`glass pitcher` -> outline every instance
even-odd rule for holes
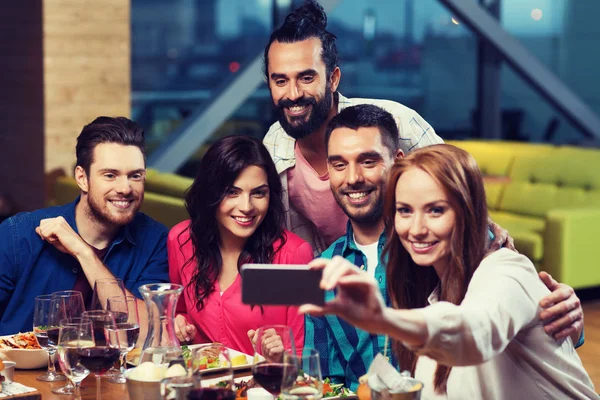
[[[158,365],[168,364],[171,361],[181,357],[182,353],[180,343],[175,333],[175,322],[174,322],[176,307],[179,297],[183,290],[183,286],[178,284],[164,283],[159,283],[155,284],[148,284],[138,287],[144,299],[148,312],[148,327],[147,334],[140,359],[140,364],[146,361],[150,361]]]

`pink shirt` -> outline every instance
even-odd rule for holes
[[[241,279],[239,273],[231,286],[221,294],[218,282],[215,282],[215,289],[204,301],[204,308],[199,312],[195,305],[195,287],[188,286],[196,267],[195,262],[184,265],[193,253],[192,244],[189,238],[189,219],[173,227],[169,234],[167,244],[168,248],[169,274],[171,282],[184,285],[184,289],[177,306],[177,313],[185,316],[188,321],[196,326],[197,332],[192,343],[202,343],[219,342],[230,348],[249,354],[255,353],[246,332],[251,329],[255,330],[261,326],[275,324],[289,325],[292,329],[297,350],[302,349],[304,342],[304,316],[297,313],[297,307],[275,306],[263,306],[263,313],[260,306],[249,307],[241,302]],[[273,264],[306,264],[314,258],[311,246],[293,233],[285,231],[287,237],[286,244],[274,255]],[[181,249],[179,243],[186,243]],[[275,248],[280,244],[276,241]]]
[[[296,161],[296,166],[287,170],[289,198],[292,205],[303,215],[313,223],[323,239],[327,247],[345,234],[348,218],[336,201],[331,190],[328,172],[320,176],[308,162],[303,155],[297,143],[294,149]]]

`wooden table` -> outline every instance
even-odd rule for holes
[[[65,400],[73,397],[71,396],[59,395],[52,393],[52,389],[61,387],[65,385],[67,381],[54,382],[54,383],[37,381],[36,377],[44,373],[46,369],[38,370],[15,370],[14,381],[29,387],[35,388],[39,391],[11,397],[7,399],[30,400],[39,400],[41,395],[42,400]],[[130,399],[126,384],[115,384],[108,382],[108,378],[102,378],[101,383],[101,395],[103,399],[112,400],[112,399],[125,400]],[[92,373],[81,382],[81,387],[88,390],[82,393],[82,399],[96,399],[96,379]],[[235,371],[234,377],[251,377],[250,367],[247,369],[243,369]],[[219,377],[218,373],[213,376]]]
[[[36,377],[44,373],[46,370],[16,370],[14,376],[14,381],[29,387],[36,388],[39,392],[18,396],[10,397],[10,399],[29,400],[39,399],[40,395],[45,400],[65,400],[71,398],[72,396],[59,395],[52,393],[52,389],[61,387],[65,385],[67,381],[53,382],[42,382],[37,380]],[[103,377],[101,387],[101,394],[103,398],[108,400],[112,399],[129,400],[129,395],[127,389],[126,384],[113,384]],[[96,380],[92,373],[80,385],[88,390],[82,394],[82,399],[96,399]]]

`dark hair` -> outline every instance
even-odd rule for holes
[[[399,134],[397,125],[392,115],[383,109],[377,106],[369,104],[362,104],[345,108],[333,118],[329,121],[325,135],[325,143],[327,153],[328,151],[328,144],[332,131],[338,128],[345,127],[354,130],[367,127],[377,127],[381,135],[382,142],[388,149],[392,158],[395,158],[399,147]]]
[[[94,150],[97,145],[103,143],[117,143],[125,146],[129,145],[138,147],[145,157],[145,141],[143,129],[134,122],[127,118],[123,117],[112,117],[100,116],[84,127],[77,139],[76,152],[76,165],[82,167],[89,175],[89,169],[93,161]]]
[[[194,251],[183,267],[196,262],[196,268],[189,285],[195,286],[196,306],[200,311],[204,305],[204,299],[212,293],[216,281],[222,269],[222,259],[219,248],[220,241],[216,215],[218,207],[241,172],[249,166],[259,166],[266,172],[269,189],[269,206],[266,216],[252,236],[248,239],[238,261],[238,268],[244,263],[251,261],[255,263],[271,263],[274,255],[285,242],[285,235],[283,230],[284,218],[284,208],[282,200],[282,185],[274,164],[268,151],[260,141],[247,136],[229,136],[216,141],[208,150],[201,161],[197,176],[185,196],[185,204],[191,219],[189,229],[190,238]],[[281,246],[275,250],[274,243],[281,239]],[[180,250],[187,242],[180,242]]]
[[[327,25],[327,17],[325,12],[322,7],[314,0],[306,0],[304,4],[286,16],[284,23],[271,34],[269,41],[264,51],[263,71],[268,83],[268,53],[272,43],[276,41],[282,43],[293,43],[306,40],[310,38],[318,38],[322,43],[321,58],[326,67],[327,78],[329,78],[334,69],[338,66],[338,54],[336,46],[336,36],[325,29]]]
[[[424,268],[416,265],[402,245],[395,231],[394,221],[396,210],[396,187],[400,176],[410,168],[419,168],[431,176],[444,191],[452,208],[456,214],[456,222],[450,240],[450,263],[442,278],[443,284],[439,287],[438,300],[460,304],[464,298],[470,280],[486,253],[488,246],[487,222],[488,218],[483,179],[475,161],[467,152],[454,146],[442,144],[426,147],[412,152],[405,158],[399,159],[391,169],[384,211],[386,227],[387,242],[384,255],[387,259],[387,288],[394,307],[401,309],[421,308],[427,306],[427,298],[441,283],[433,268]],[[414,373],[417,356],[398,341],[395,345],[400,365]],[[444,394],[451,367],[438,364],[434,379],[435,391]]]

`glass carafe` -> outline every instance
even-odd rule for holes
[[[138,287],[144,299],[148,312],[148,330],[142,353],[140,359],[140,363],[150,361],[158,365],[167,364],[171,361],[178,358],[182,355],[180,343],[175,333],[175,322],[174,322],[176,307],[178,299],[183,290],[183,286],[178,284],[164,283],[148,284]]]

